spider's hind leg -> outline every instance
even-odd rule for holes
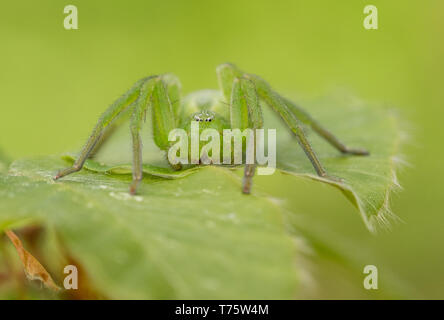
[[[258,76],[248,74],[246,77],[250,78],[254,83],[257,89],[259,96],[281,117],[295,137],[301,147],[310,161],[317,174],[322,177],[329,178],[327,173],[318,158],[306,136],[301,125],[302,121],[292,112],[290,110],[281,96],[271,89],[268,83]],[[338,180],[333,178],[332,180]]]
[[[339,151],[344,154],[348,154],[361,156],[365,156],[370,154],[367,150],[363,149],[354,148],[350,148],[339,140],[338,138],[320,124],[315,120],[308,114],[294,103],[288,99],[282,98],[292,113],[296,115],[302,122],[310,126],[314,131],[328,142]]]

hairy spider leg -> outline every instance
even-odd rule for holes
[[[167,150],[170,145],[168,138],[169,132],[175,128],[176,122],[174,112],[169,93],[172,95],[180,93],[176,89],[180,90],[180,83],[169,76],[169,77],[160,76],[148,82],[143,86],[131,119],[131,131],[133,146],[133,181],[130,187],[130,193],[135,194],[139,183],[143,176],[142,147],[142,143],[140,135],[140,131],[148,108],[151,112],[152,118],[152,127],[154,140],[157,146],[163,150]]]
[[[250,79],[255,85],[258,96],[263,100],[276,112],[277,112],[284,121],[295,136],[299,144],[302,148],[312,164],[315,170],[319,176],[326,177],[327,174],[316,155],[306,137],[301,127],[300,122],[294,114],[289,109],[282,98],[272,90],[268,83],[261,79],[260,77],[244,73],[235,66],[229,63],[218,66],[217,71],[219,82],[225,97],[229,96],[231,94],[232,88],[229,83],[236,77]]]
[[[247,107],[248,125],[249,128],[253,129],[253,135],[252,139],[247,139],[247,153],[252,151],[254,160],[256,140],[256,129],[263,129],[263,118],[255,85],[251,80],[244,78],[235,78],[233,84],[231,104],[231,119],[239,117],[240,113],[235,111],[243,110],[245,105]],[[246,163],[244,171],[244,175],[242,183],[242,191],[245,195],[251,193],[252,181],[256,167],[256,163]]]
[[[256,138],[255,133],[255,128],[262,128],[263,124],[262,115],[259,104],[258,97],[254,84],[249,80],[243,77],[243,73],[231,64],[223,64],[218,66],[216,70],[220,87],[223,94],[230,107],[230,125],[231,129],[238,129],[243,130],[252,127],[254,134],[253,139],[247,139],[247,152],[255,152],[255,147],[248,144],[255,143]],[[244,170],[244,175],[242,183],[242,192],[248,195],[251,191],[252,181],[255,172],[256,164],[246,164]]]
[[[75,172],[79,171],[83,167],[84,163],[103,136],[108,127],[128,109],[134,107],[133,102],[138,98],[141,85],[150,78],[145,78],[138,81],[124,94],[115,101],[101,116],[98,121],[89,138],[83,147],[78,157],[72,166],[58,172],[54,178],[56,180]]]
[[[143,176],[142,146],[142,142],[140,134],[141,127],[144,120],[146,111],[151,94],[153,90],[153,81],[147,81],[141,86],[140,93],[135,103],[135,107],[131,116],[131,121],[130,126],[132,141],[133,164],[132,169],[132,183],[130,186],[130,193],[135,194],[138,184],[142,180]]]
[[[297,116],[299,120],[305,124],[310,126],[313,130],[328,142],[334,147],[342,153],[346,154],[359,155],[363,156],[370,155],[368,151],[364,149],[360,149],[350,148],[343,143],[334,135],[308,114],[293,102],[288,99],[282,98],[290,110]]]
[[[167,73],[162,75],[162,79],[165,84],[167,89],[167,93],[173,110],[175,121],[176,127],[178,127],[182,116],[181,95],[181,87],[182,89],[181,83],[178,77],[171,73]]]
[[[181,84],[178,78],[172,74],[169,73],[161,75],[161,76],[167,87],[168,94],[174,113],[176,121],[176,126],[180,125],[178,121],[182,111],[180,103],[181,99]],[[124,118],[119,116],[119,118],[114,120],[107,128],[106,130],[94,147],[90,154],[92,156],[109,140],[108,138],[113,134],[116,128],[122,124],[120,118]],[[143,114],[144,121],[146,120],[146,116],[147,108],[145,108]],[[132,110],[128,110],[131,114],[132,114]],[[150,78],[146,78],[147,80]]]
[[[274,111],[278,113],[295,136],[299,144],[312,164],[317,174],[322,177],[326,177],[327,174],[310,144],[301,126],[301,123],[294,113],[292,113],[283,100],[269,85],[269,84],[259,77],[251,75],[246,76],[254,81],[259,95]]]
[[[133,148],[133,181],[130,187],[130,193],[134,194],[143,175],[142,158],[142,143],[140,135],[140,129],[145,118],[148,107],[151,107],[154,140],[156,144],[160,149],[165,150],[169,148],[168,134],[176,125],[175,114],[178,114],[180,105],[180,83],[176,77],[172,75],[167,74],[160,76],[153,76],[142,79],[137,82],[123,95],[119,98],[103,113],[77,159],[71,167],[62,170],[53,178],[56,180],[72,173],[79,171],[83,166],[86,159],[90,156],[92,151],[97,151],[100,143],[106,136],[107,131],[118,118],[127,111],[132,111],[131,120],[131,132]],[[177,107],[173,108],[171,101],[170,96],[175,100]]]
[[[250,80],[246,78],[242,72],[231,64],[221,64],[216,70],[220,87],[226,100],[230,102],[230,128],[243,130],[247,128],[253,129],[253,135],[252,139],[247,139],[247,152],[255,152],[256,129],[263,129],[263,119],[257,91],[254,83]],[[244,170],[244,174],[242,184],[242,193],[247,194],[251,193],[252,181],[256,167],[256,163],[250,164],[246,163]]]

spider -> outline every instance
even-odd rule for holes
[[[138,186],[143,177],[142,164],[142,143],[140,133],[141,128],[147,113],[151,112],[153,137],[155,144],[162,150],[168,151],[171,146],[168,136],[170,131],[175,128],[183,128],[189,133],[191,121],[197,121],[209,128],[214,128],[220,132],[225,128],[237,128],[241,130],[248,128],[259,129],[263,127],[263,121],[260,100],[262,100],[278,114],[293,134],[319,176],[336,180],[338,179],[328,176],[307,139],[301,127],[302,123],[306,124],[343,154],[362,155],[369,155],[367,150],[349,148],[293,102],[277,93],[265,80],[258,76],[243,72],[230,62],[218,66],[216,70],[221,91],[213,90],[202,90],[189,94],[180,102],[180,90],[181,86],[178,78],[171,74],[156,75],[144,78],[138,81],[124,94],[113,103],[102,115],[73,165],[58,172],[54,179],[56,180],[80,170],[87,159],[96,151],[111,125],[115,123],[117,119],[128,112],[131,114],[130,126],[132,139],[133,167],[132,182],[129,189],[131,194],[135,194]],[[256,164],[245,164],[242,186],[242,193],[250,194]],[[172,165],[173,169],[180,169],[180,166]]]

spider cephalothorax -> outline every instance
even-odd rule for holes
[[[210,128],[222,133],[223,129],[261,129],[263,125],[262,113],[260,99],[279,114],[297,140],[311,162],[317,174],[324,177],[329,177],[318,159],[301,128],[301,123],[308,125],[321,136],[343,153],[359,155],[368,155],[367,151],[359,149],[350,149],[342,143],[331,133],[324,128],[293,102],[283,97],[273,90],[269,84],[260,77],[243,72],[231,64],[223,64],[216,68],[221,91],[213,90],[203,90],[188,94],[181,102],[180,93],[181,88],[179,80],[175,76],[168,74],[148,77],[140,80],[129,90],[116,101],[104,112],[73,166],[60,171],[54,178],[58,179],[69,174],[80,170],[86,160],[96,148],[109,129],[111,124],[124,114],[131,112],[131,127],[133,151],[133,182],[130,188],[130,193],[134,194],[142,177],[142,142],[139,134],[147,112],[151,114],[152,120],[153,140],[159,148],[166,151],[170,150],[171,142],[168,138],[171,131],[178,128],[183,128],[189,134],[193,121],[199,123],[199,131]],[[244,178],[242,189],[243,193],[250,193],[252,180],[255,170],[255,163],[245,164]]]

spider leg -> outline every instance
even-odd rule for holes
[[[368,151],[364,149],[358,149],[350,148],[343,143],[334,135],[325,128],[314,119],[308,114],[294,103],[288,99],[282,98],[290,110],[304,123],[308,125],[316,132],[338,150],[342,153],[346,154],[359,155],[363,156],[365,155],[369,155]]]
[[[263,129],[263,120],[262,111],[259,102],[259,98],[257,93],[256,88],[253,82],[247,79],[241,81],[244,98],[248,107],[249,121],[251,126],[253,130],[253,139],[249,142],[254,144],[248,150],[251,152],[255,153],[256,135],[256,129]],[[252,164],[246,164],[244,172],[242,191],[243,193],[248,194],[251,192],[252,180],[255,172],[256,166],[255,162]]]
[[[302,148],[309,159],[318,175],[322,177],[327,177],[327,174],[307,139],[302,129],[300,120],[296,116],[287,106],[284,100],[276,93],[272,90],[268,83],[259,77],[249,74],[244,73],[235,66],[231,64],[223,64],[218,67],[217,70],[219,81],[225,96],[231,92],[228,83],[231,78],[236,77],[241,77],[249,79],[254,83],[258,96],[268,104],[274,111],[278,113],[293,133]]]
[[[250,80],[245,78],[235,78],[233,82],[230,109],[230,116],[232,128],[241,128],[243,129],[247,127],[253,129],[252,137],[247,138],[247,145],[246,152],[251,153],[250,158],[254,160],[256,138],[256,129],[259,129],[263,127],[263,119],[258,97],[254,83]],[[256,165],[255,161],[252,163],[246,163],[244,173],[242,184],[242,192],[248,195],[251,191],[253,177],[255,173]]]
[[[178,82],[173,83],[169,82],[170,78],[165,79],[164,76],[159,76],[143,85],[131,119],[131,127],[133,159],[133,180],[130,186],[130,194],[135,194],[138,186],[143,177],[142,146],[140,132],[148,107],[150,110],[153,118],[152,125],[154,141],[159,148],[166,151],[170,145],[168,138],[169,132],[175,128],[175,120],[174,111],[169,94],[172,94],[173,90],[181,88],[176,86]]]
[[[229,104],[232,98],[232,92],[235,78],[242,78],[243,74],[237,67],[232,64],[228,63],[220,64],[216,69],[219,85],[225,98],[226,103]]]
[[[151,97],[150,102],[152,117],[154,141],[159,148],[163,150],[167,150],[171,144],[168,138],[170,131],[176,128],[175,110],[173,108],[172,102],[169,95],[172,91],[172,85],[165,76],[161,76],[156,81]],[[180,104],[176,99],[176,102],[179,106]]]
[[[312,164],[317,174],[322,177],[327,177],[327,174],[306,137],[301,126],[301,121],[296,116],[287,106],[284,100],[275,92],[271,88],[267,82],[257,76],[247,75],[255,84],[259,95],[272,109],[278,113],[293,133],[301,147]]]
[[[167,90],[167,94],[171,104],[176,122],[176,126],[179,125],[178,121],[180,120],[182,111],[180,103],[181,97],[181,85],[180,81],[176,75],[169,73],[162,75],[162,79],[165,85]]]
[[[231,64],[225,63],[226,64],[219,65],[216,70],[220,87],[224,96],[230,107],[230,127],[233,129],[238,129],[243,130],[250,126],[248,125],[259,122],[249,118],[249,112],[253,110],[260,110],[256,91],[252,82],[244,78],[241,71]],[[244,170],[244,175],[242,183],[242,192],[248,195],[251,191],[252,181],[255,171],[256,166],[254,162],[253,164],[246,164]],[[252,140],[247,138],[247,152],[254,152],[255,148],[248,144],[255,142],[255,135]],[[260,120],[262,120],[262,116],[260,113]]]
[[[143,123],[145,119],[146,110],[148,107],[148,101],[150,98],[152,90],[152,80],[144,83],[141,87],[139,96],[135,103],[135,107],[132,114],[131,119],[131,123],[130,127],[131,131],[132,143],[133,163],[132,170],[132,182],[130,186],[130,194],[134,195],[139,183],[143,177],[142,143],[140,132]]]
[[[132,123],[131,129],[132,139],[133,165],[132,182],[130,186],[130,194],[134,195],[136,192],[138,186],[143,177],[143,173],[142,150],[142,143],[140,135],[140,130],[136,128],[138,126]]]
[[[254,159],[256,138],[256,129],[263,128],[263,119],[258,96],[254,82],[244,76],[242,72],[233,65],[228,63],[218,66],[217,72],[219,84],[226,100],[230,102],[230,124],[232,129],[238,129],[243,130],[247,128],[253,129],[252,137],[247,137],[247,146],[246,150],[248,158]],[[256,165],[254,160],[253,163],[246,163],[244,173],[242,184],[242,193],[247,194],[251,193],[252,180],[255,173]],[[253,155],[249,157],[248,153],[253,153]]]
[[[146,78],[140,80],[134,84],[132,88],[128,90],[125,94],[120,97],[103,113],[86,143],[85,144],[82,149],[79,156],[71,167],[59,171],[53,179],[56,180],[70,174],[78,171],[82,168],[84,163],[103,136],[106,130],[113,121],[119,117],[125,111],[132,106],[132,104],[138,97],[141,85],[150,78]]]

